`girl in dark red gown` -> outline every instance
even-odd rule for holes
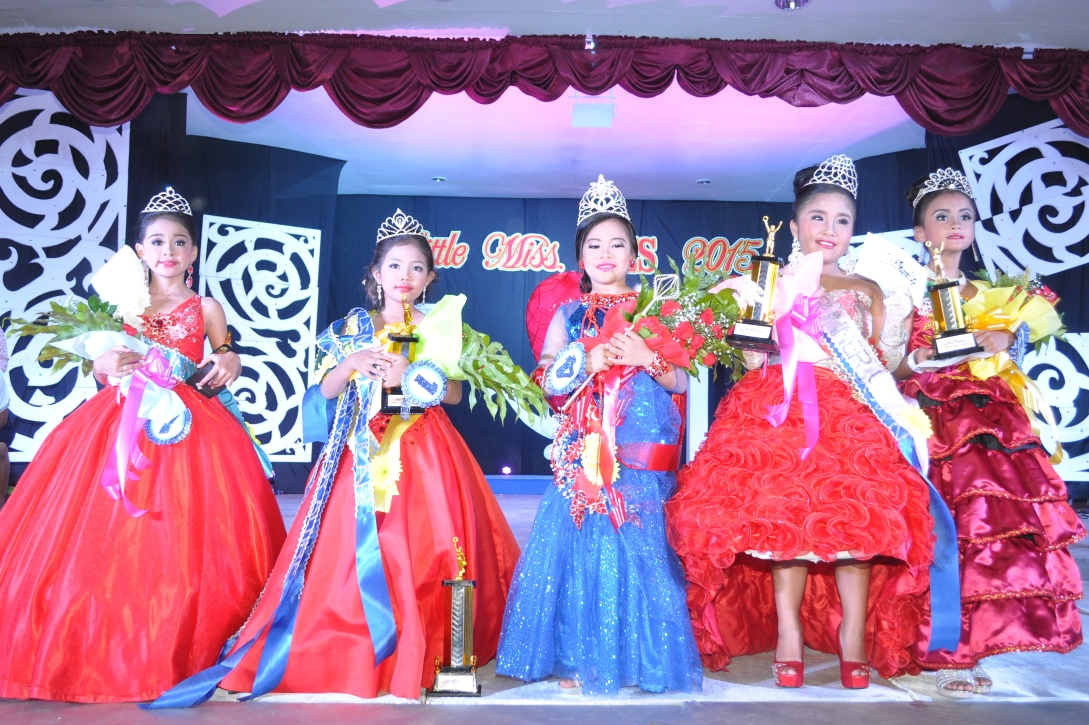
[[[979,662],[982,657],[1012,651],[1070,651],[1082,642],[1081,623],[1075,602],[1082,597],[1081,576],[1068,547],[1086,534],[1067,500],[1067,489],[1051,464],[1025,409],[1010,384],[1024,385],[1017,362],[1026,344],[1059,331],[1061,323],[1050,307],[1048,290],[1026,283],[1027,290],[1010,289],[996,295],[986,281],[966,282],[960,272],[961,255],[974,244],[976,210],[967,178],[952,169],[944,169],[916,183],[907,193],[914,209],[915,238],[942,250],[943,277],[961,280],[961,295],[981,320],[989,311],[986,299],[993,297],[1025,321],[1014,335],[1003,328],[976,332],[977,341],[992,358],[921,370],[919,363],[931,357],[935,325],[929,299],[915,312],[906,357],[897,372],[904,394],[916,398],[932,420],[934,434],[929,441],[932,479],[954,512],[962,572],[962,635],[956,652],[926,652],[917,644],[912,655],[922,668],[936,671],[944,693],[989,692],[992,682]],[[933,258],[928,267],[934,276]]]
[[[99,483],[114,449],[124,401],[110,384],[74,411],[44,441],[0,516],[0,697],[102,702],[149,700],[216,661],[224,639],[244,622],[266,579],[285,536],[283,521],[262,464],[244,427],[218,398],[206,398],[192,387],[179,383],[174,389],[192,417],[188,435],[176,443],[155,444],[141,431],[137,446],[151,464],[125,485],[125,496],[146,515],[135,517]],[[205,336],[217,347],[226,340],[226,320],[219,304],[193,294],[182,280],[197,255],[188,205],[174,192],[151,208],[168,211],[142,214],[137,250],[149,266],[151,304],[144,316],[144,339],[174,361],[175,370],[191,372],[201,363],[215,363],[209,385],[230,384],[241,370],[238,356],[230,351],[204,356]],[[117,347],[94,361],[99,381],[130,375],[143,364],[141,355]]]
[[[782,419],[773,422],[768,409],[784,401],[784,368],[776,356],[762,369],[750,371],[723,400],[700,451],[678,476],[678,492],[666,505],[671,537],[689,580],[688,604],[704,666],[721,671],[736,656],[775,650],[774,674],[780,686],[797,687],[803,685],[803,646],[841,655],[841,677],[844,687],[867,687],[871,665],[884,677],[918,669],[909,654],[918,624],[926,615],[933,536],[927,484],[901,452],[904,437],[859,399],[866,387],[845,373],[842,360],[826,356],[813,369],[813,396],[787,394]],[[790,277],[820,274],[810,303],[793,308],[803,318],[817,310],[819,347],[830,350],[827,320],[852,329],[855,357],[867,361],[868,378],[884,382],[891,411],[905,404],[868,341],[876,338],[884,317],[883,295],[876,284],[842,271],[837,261],[846,253],[854,225],[854,165],[845,157],[833,157],[819,167],[798,172],[792,231],[795,236]],[[819,419],[819,434],[806,428]],[[777,330],[785,359],[783,330]],[[805,370],[798,364],[799,386]],[[747,352],[755,367],[763,364]]]

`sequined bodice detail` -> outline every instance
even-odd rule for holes
[[[604,322],[605,315],[610,308],[617,304],[636,300],[639,295],[635,292],[619,294],[605,294],[593,293],[583,294],[579,302],[567,317],[567,334],[569,340],[577,340],[582,337],[596,337],[599,329]]]
[[[204,358],[204,323],[202,311],[202,298],[198,294],[168,312],[141,316],[144,321],[143,336],[152,341],[176,350],[195,362],[199,363]]]
[[[860,330],[864,338],[869,339],[873,336],[873,326],[871,313],[872,297],[860,291],[849,289],[841,289],[839,290],[825,290],[825,295],[835,300],[841,308]]]

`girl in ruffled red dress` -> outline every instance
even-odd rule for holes
[[[968,179],[954,169],[943,169],[914,183],[907,195],[913,207],[915,238],[939,251],[943,277],[960,281],[960,294],[976,325],[990,319],[997,323],[975,333],[978,344],[992,357],[925,369],[919,365],[931,358],[935,324],[929,298],[914,313],[907,355],[897,371],[903,393],[916,399],[932,420],[934,434],[929,441],[931,477],[954,513],[962,572],[962,635],[955,652],[926,652],[917,644],[912,655],[922,668],[936,671],[941,693],[956,697],[989,692],[993,683],[979,662],[985,656],[1014,651],[1068,652],[1082,642],[1081,623],[1075,602],[1082,597],[1081,575],[1068,547],[1086,534],[1069,503],[1066,487],[1052,466],[1021,400],[1030,382],[1017,367],[1027,344],[1060,331],[1061,323],[1053,308],[1054,296],[1034,279],[1009,279],[999,289],[984,281],[966,281],[960,271],[962,254],[974,244],[977,213]],[[928,268],[933,278],[937,256],[931,253]]]
[[[104,488],[104,470],[111,469],[125,401],[112,383],[69,415],[44,441],[0,516],[0,697],[99,702],[148,700],[215,662],[224,639],[244,622],[266,579],[285,536],[283,521],[262,463],[242,422],[217,398],[208,398],[189,385],[177,384],[174,391],[185,406],[184,423],[168,441],[141,430],[135,440],[148,466],[131,468],[119,501]],[[175,381],[182,382],[204,364],[213,366],[201,382],[214,388],[231,383],[241,371],[239,356],[225,347],[227,324],[221,305],[191,292],[192,266],[197,257],[191,213],[185,200],[170,190],[154,198],[140,217],[137,251],[145,261],[151,304],[143,313],[143,339],[169,361]],[[144,366],[144,356],[120,346],[94,360],[94,373],[100,383],[129,376]],[[217,351],[205,356],[205,337]]]
[[[871,665],[884,677],[918,669],[910,654],[917,626],[926,614],[932,539],[927,484],[900,450],[910,443],[910,414],[871,343],[884,320],[883,296],[877,285],[840,269],[853,232],[857,178],[851,160],[839,155],[796,176],[793,220],[794,252],[777,294],[791,284],[798,285],[797,302],[777,318],[779,351],[762,369],[749,371],[721,403],[706,439],[693,461],[680,472],[678,492],[666,505],[672,542],[682,561],[689,582],[688,603],[704,665],[723,670],[735,656],[775,650],[774,675],[779,686],[800,687],[804,680],[803,646],[841,655],[841,682],[848,688],[868,687]],[[792,357],[807,343],[810,364]],[[747,352],[750,365],[764,362]],[[792,400],[794,378],[800,390]],[[858,402],[864,394],[877,402]]]

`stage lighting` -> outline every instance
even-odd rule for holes
[[[596,45],[595,41],[592,35],[588,34],[585,37],[585,42],[584,49],[591,52],[595,51]]]
[[[800,9],[808,4],[811,0],[775,0],[775,5],[780,9],[791,11]]]
[[[501,470],[502,474],[505,475],[510,475],[512,471],[511,467],[509,466],[503,466]]]

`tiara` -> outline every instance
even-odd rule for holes
[[[913,208],[917,207],[918,203],[925,195],[939,191],[952,190],[963,193],[970,198],[974,198],[970,183],[966,176],[952,168],[944,168],[931,173],[914,199],[912,203]]]
[[[377,234],[377,243],[389,238],[405,235],[416,235],[429,239],[429,234],[418,220],[403,212],[398,208],[394,214],[386,219],[379,228]]]
[[[818,184],[831,184],[844,189],[857,199],[858,182],[856,170],[852,159],[842,154],[837,154],[827,159],[818,166],[811,179],[802,186],[808,186]]]
[[[582,198],[579,205],[577,225],[581,226],[584,221],[596,215],[605,213],[617,215],[630,222],[631,220],[627,208],[625,198],[613,182],[605,179],[603,175],[599,175],[598,181],[591,183],[589,188]]]
[[[152,197],[141,213],[181,213],[192,216],[191,208],[187,200],[175,191],[172,187],[168,186],[165,191],[159,193]]]

